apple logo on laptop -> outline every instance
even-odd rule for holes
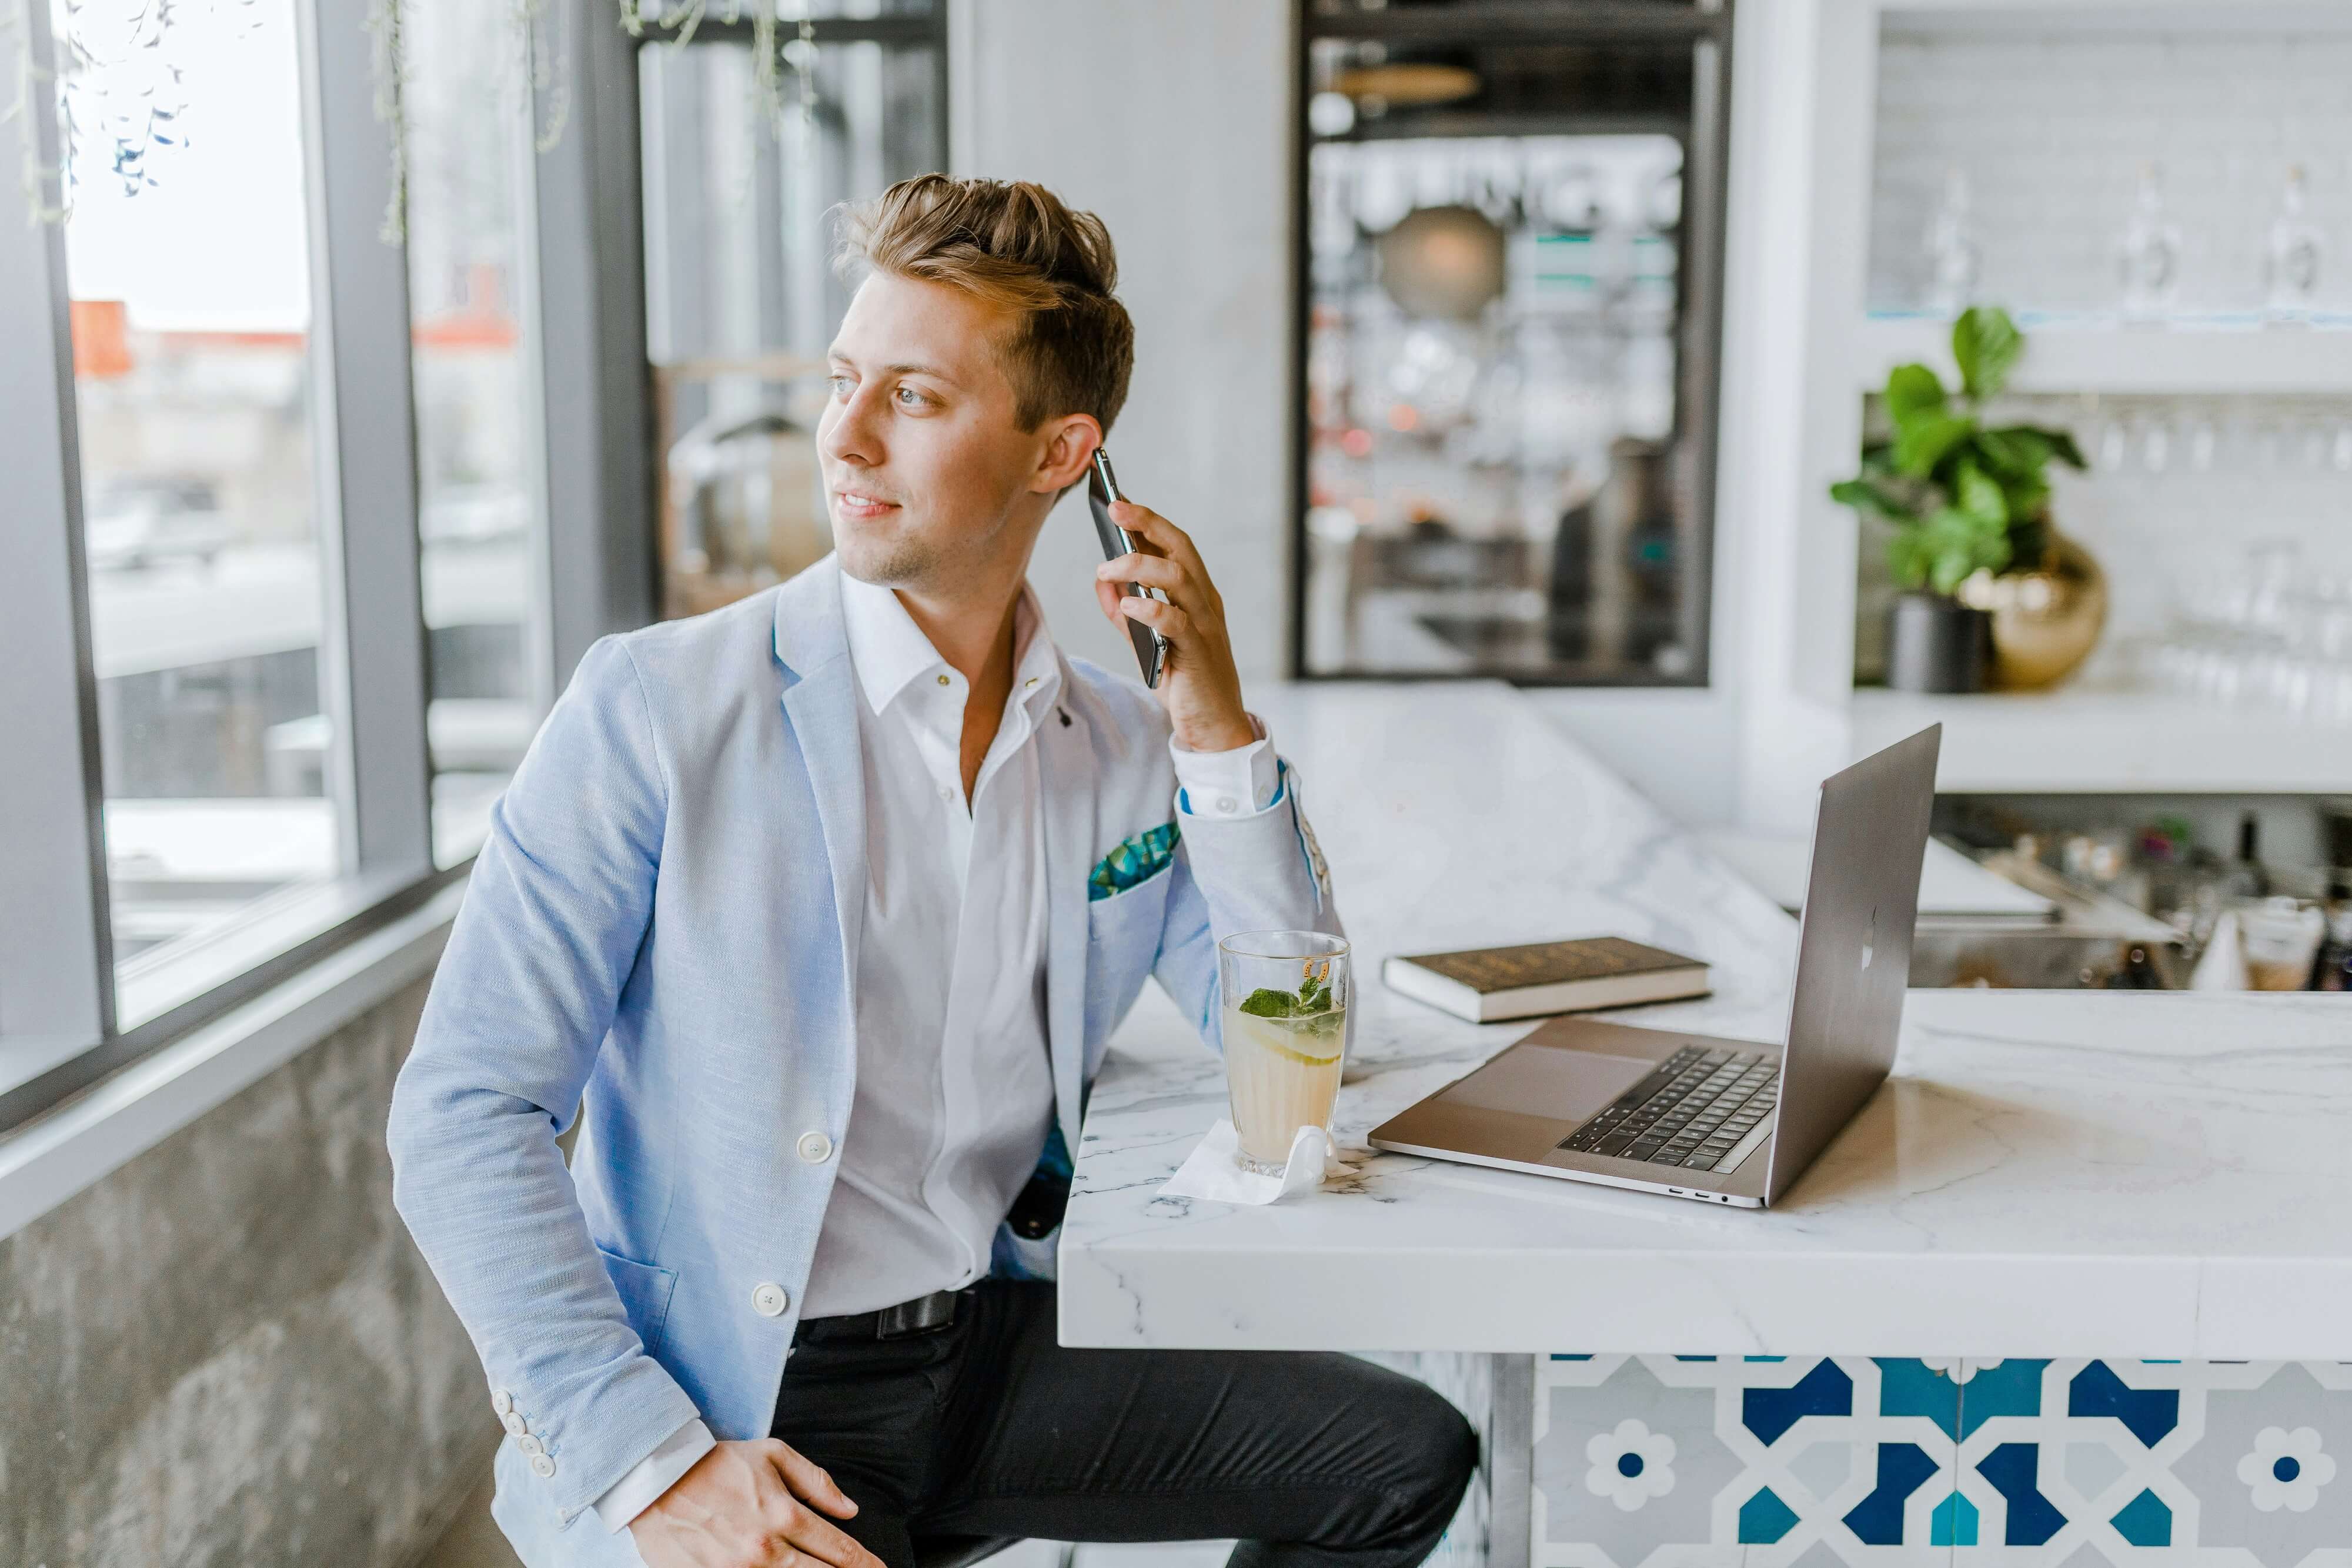
[[[1876,917],[1876,911],[1874,907],[1869,919],[1869,924],[1860,953],[1860,969],[1865,972],[1868,968],[1874,956]]]

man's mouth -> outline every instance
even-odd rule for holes
[[[898,503],[853,490],[843,489],[834,492],[839,514],[847,518],[873,518],[898,508]]]

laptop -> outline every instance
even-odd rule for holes
[[[1471,1073],[1371,1131],[1371,1147],[1739,1207],[1762,1207],[1781,1197],[1887,1076],[1895,1056],[1940,741],[1939,724],[1896,743],[1824,780],[1820,790],[1787,1034],[1779,1045],[1566,1017],[1547,1022]]]

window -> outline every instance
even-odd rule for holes
[[[543,178],[569,195],[557,215],[581,234],[612,116],[534,157],[523,128],[573,82],[627,57],[602,28],[572,29],[535,85],[509,9],[404,7],[407,201],[393,206],[395,120],[378,119],[371,34],[358,12],[291,0],[169,5],[27,5],[0,26],[17,75],[56,93],[55,111],[0,116],[0,158],[55,222],[0,221],[0,1133],[226,1010],[424,899],[474,852],[494,799],[579,650],[600,632],[644,622],[623,570],[583,572],[559,591],[553,560],[626,561],[609,536],[650,539],[650,508],[621,493],[556,543],[542,497],[551,476],[537,313],[593,323],[600,308],[586,268],[548,287],[538,276]],[[575,367],[562,461],[572,474],[647,421],[646,400],[581,392]],[[566,240],[640,290],[636,255]]]
[[[357,9],[281,0],[120,6],[0,5],[0,41],[23,78],[59,90],[59,112],[0,115],[0,168],[21,170],[62,224],[0,214],[0,1134],[413,906],[461,872],[548,704],[594,637],[654,617],[655,382],[679,450],[712,456],[664,468],[717,481],[669,493],[770,574],[824,547],[789,499],[797,436],[763,474],[736,434],[809,417],[795,399],[844,303],[823,257],[824,209],[945,161],[944,15],[924,0],[844,0],[776,40],[783,114],[755,95],[754,28],[709,8],[691,47],[493,5],[399,7],[400,116],[379,120],[372,35]],[[405,201],[393,204],[395,147],[404,152]]]
[[[326,787],[320,659],[323,607],[320,499],[312,452],[317,431],[310,366],[311,309],[300,78],[291,0],[257,0],[236,12],[195,9],[156,37],[198,129],[146,154],[144,174],[119,177],[100,162],[107,145],[95,138],[79,147],[66,245],[92,653],[96,668],[113,957],[119,973],[133,977],[244,922],[257,904],[339,873],[339,803]],[[112,51],[139,44],[91,37],[74,87],[110,113],[131,68]]]
[[[1548,684],[1703,684],[1706,679],[1727,6],[1532,7],[1345,5],[1323,0],[1307,13],[1303,345],[1297,664],[1307,675],[1475,674]]]
[[[538,406],[524,317],[523,223],[530,172],[528,110],[510,80],[517,54],[511,13],[500,6],[423,5],[403,13],[408,61],[406,234],[428,698],[426,716],[435,862],[446,868],[471,856],[487,834],[488,810],[520,758],[551,698],[551,645],[545,631],[541,472],[533,464]]]
[[[664,613],[674,616],[710,610],[789,577],[832,549],[812,436],[824,400],[823,359],[849,294],[831,267],[832,210],[946,163],[944,13],[919,0],[901,0],[842,19],[843,6],[814,6],[805,43],[791,23],[784,26],[774,109],[761,95],[752,39],[706,19],[688,47],[652,41],[640,53],[648,287],[647,349],[655,382]]]

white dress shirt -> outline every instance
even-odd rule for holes
[[[1016,605],[1013,688],[968,801],[961,788],[961,737],[969,685],[936,651],[892,591],[842,576],[845,627],[863,701],[859,716],[866,819],[867,879],[856,984],[857,1071],[851,1114],[804,1293],[803,1318],[858,1313],[969,1284],[987,1274],[995,1229],[1034,1169],[1055,1113],[1045,1019],[1046,890],[1036,729],[1052,713],[1061,687],[1060,664],[1034,593],[1025,586]],[[1182,814],[1231,816],[1268,809],[1277,790],[1277,763],[1262,723],[1254,744],[1222,753],[1198,753],[1171,742]],[[623,1530],[716,1444],[706,1424],[688,1421],[594,1502],[608,1531]]]

